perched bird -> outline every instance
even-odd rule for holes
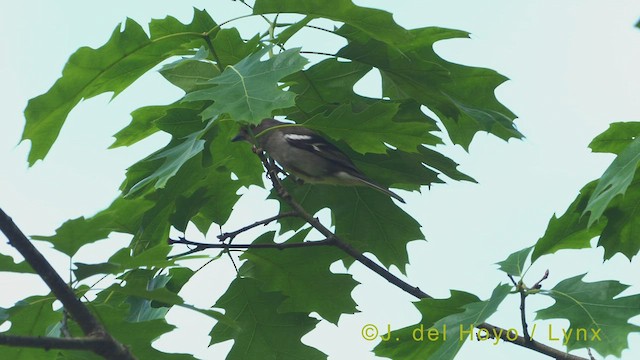
[[[266,118],[258,125],[251,129],[260,148],[265,151],[287,171],[306,182],[313,183],[354,186],[366,186],[384,193],[403,203],[406,203],[401,197],[384,187],[375,183],[364,175],[342,151],[312,130],[299,126],[286,126],[291,124],[278,121],[274,119]],[[243,129],[232,141],[251,141],[251,135],[247,129]]]

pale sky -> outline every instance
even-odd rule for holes
[[[472,38],[438,42],[435,50],[448,61],[494,69],[512,79],[497,89],[497,98],[520,117],[515,122],[526,139],[506,142],[485,134],[477,135],[468,153],[452,145],[438,149],[461,164],[461,170],[477,179],[480,184],[450,183],[423,190],[422,194],[401,193],[408,204],[402,207],[420,222],[428,241],[409,244],[408,281],[436,297],[449,297],[449,289],[467,290],[485,300],[497,284],[509,280],[493,265],[515,251],[531,245],[543,234],[550,216],[563,213],[585,183],[600,176],[614,157],[604,154],[592,154],[586,145],[615,121],[640,121],[640,30],[633,27],[640,17],[640,2],[580,0],[557,1],[469,0],[395,2],[363,0],[357,4],[386,9],[406,28],[438,26],[470,31]],[[239,2],[224,0],[177,2],[144,0],[103,2],[30,0],[5,4],[0,15],[0,79],[2,119],[0,126],[0,205],[27,234],[50,235],[66,219],[91,215],[107,206],[116,195],[126,167],[166,143],[167,136],[157,135],[130,148],[105,150],[114,141],[111,136],[130,121],[129,113],[140,106],[169,103],[183,95],[155,73],[148,74],[111,102],[108,94],[85,101],[71,113],[58,140],[46,159],[27,169],[28,142],[17,145],[25,122],[22,113],[28,100],[46,91],[57,79],[68,56],[80,46],[102,46],[118,23],[129,17],[146,26],[149,19],[172,15],[183,21],[190,21],[193,7],[204,8],[219,22],[248,12]],[[357,264],[349,270],[361,284],[352,292],[361,313],[342,316],[338,328],[324,321],[303,340],[329,354],[331,360],[376,358],[368,351],[376,344],[361,339],[360,330],[367,323],[398,328],[419,322],[419,314],[410,303],[413,298]],[[589,281],[613,278],[633,286],[623,294],[640,293],[640,262],[618,255],[602,264],[602,249],[563,252],[541,258],[530,272],[528,283],[534,283],[547,268],[552,273],[544,285],[550,288],[562,279],[587,272]],[[212,320],[184,311],[171,311],[168,319],[180,328],[156,343],[163,350],[191,350],[204,359],[223,359],[231,344],[225,343],[206,349]],[[202,271],[181,294],[187,302],[204,307],[211,306],[235,274],[228,261],[222,260]],[[511,345],[471,342],[464,345],[457,359],[542,359],[543,355]],[[252,187],[241,201],[226,230],[272,215],[276,208],[273,201],[261,206],[266,193]],[[9,307],[27,295],[47,293],[40,280],[4,274],[0,274],[0,307]],[[519,329],[518,296],[510,296],[488,321],[501,327]],[[107,260],[107,250],[125,244],[114,237],[82,252],[83,262]],[[65,277],[68,272],[68,259],[40,243],[39,247]],[[628,337],[631,349],[623,352],[623,359],[640,358],[640,333]],[[254,33],[255,25],[264,26],[257,18],[231,24],[246,27],[245,35]],[[530,297],[529,309],[551,305],[550,299]],[[357,90],[370,95],[374,76],[358,84]],[[312,47],[340,45],[313,38],[295,42],[316,41]],[[567,326],[567,322],[553,320],[539,325]],[[2,240],[0,253],[15,254]],[[263,212],[255,212],[257,202]]]

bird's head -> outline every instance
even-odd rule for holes
[[[232,142],[241,141],[245,141],[252,142],[252,135],[256,136],[273,127],[286,124],[286,123],[270,118],[265,118],[258,125],[244,126],[235,137],[231,140]]]

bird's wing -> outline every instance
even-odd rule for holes
[[[328,142],[318,134],[309,132],[310,133],[288,133],[284,135],[285,140],[292,146],[302,150],[307,151],[331,161],[337,163],[353,170],[354,172],[359,174],[360,172],[351,161],[348,156],[344,154],[341,150],[334,145]]]

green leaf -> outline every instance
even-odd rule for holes
[[[330,265],[344,257],[344,253],[333,247],[315,247],[304,249],[292,249],[284,251],[273,249],[249,249],[241,257],[248,260],[240,269],[239,276],[249,277],[260,281],[262,291],[278,291],[288,297],[279,307],[279,312],[300,312],[307,313],[316,312],[323,318],[337,325],[340,315],[357,313],[356,304],[350,294],[358,283],[348,274],[334,274],[329,269]],[[312,228],[308,228],[298,232],[284,243],[301,243]],[[252,243],[274,243],[274,232],[268,232]],[[331,294],[331,301],[327,301],[327,294]],[[313,261],[309,261],[309,256],[313,256]]]
[[[408,38],[407,30],[400,26],[394,21],[391,13],[381,10],[356,6],[350,0],[307,0],[303,1],[289,0],[259,0],[255,2],[253,13],[257,14],[280,13],[297,13],[315,17],[320,17],[342,22],[347,23],[361,30],[374,38],[391,43],[401,41]]]
[[[184,103],[176,102],[171,104],[165,105],[141,107],[135,110],[131,113],[132,119],[129,125],[117,132],[114,136],[116,139],[113,144],[109,147],[110,149],[122,146],[129,146],[137,142],[146,138],[160,130],[157,123],[162,123],[173,118],[178,114],[190,111],[201,110],[204,106],[202,102]]]
[[[176,305],[183,305],[184,303],[181,297],[177,295],[179,291],[189,278],[194,274],[192,270],[185,268],[175,268],[170,270],[168,275],[158,275],[156,270],[136,269],[123,274],[120,278],[126,280],[126,284],[122,286],[114,284],[104,291],[111,291],[128,296],[127,302],[130,306],[130,314],[128,320],[134,322],[138,322],[159,319],[163,319],[171,306]]]
[[[112,336],[129,348],[134,355],[139,359],[182,360],[194,360],[192,355],[173,353],[172,354],[164,353],[154,348],[152,345],[160,336],[173,330],[175,327],[167,323],[164,318],[149,320],[141,319],[133,319],[131,308],[128,302],[129,298],[122,294],[112,292],[105,288],[105,291],[100,292],[98,298],[92,302],[93,304],[92,309]],[[71,328],[73,334],[80,331],[76,326]]]
[[[373,68],[369,65],[356,62],[347,62],[339,61],[335,58],[328,58],[317,63],[305,70],[293,74],[283,79],[286,83],[291,84],[291,90],[297,94],[296,105],[305,113],[318,113],[317,109],[329,105],[333,105],[354,102],[359,99],[365,99],[353,92],[353,86]]]
[[[408,256],[406,247],[409,241],[423,239],[424,237],[417,222],[400,208],[386,195],[372,189],[359,187],[348,187],[306,184],[302,186],[286,181],[285,183],[290,193],[308,213],[314,214],[320,210],[327,207],[331,209],[336,234],[362,252],[370,252],[376,256],[385,267],[396,265],[403,273],[408,260]],[[299,228],[302,224],[299,219],[289,218],[278,220],[282,225],[281,232]],[[281,202],[281,212],[288,212],[288,206]]]
[[[304,122],[304,126],[321,132],[337,140],[344,140],[354,150],[360,153],[386,153],[389,148],[386,144],[407,152],[417,152],[418,147],[429,139],[424,137],[428,135],[429,125],[421,122],[397,122],[392,119],[398,111],[398,104],[389,102],[377,102],[361,111],[356,112],[348,105],[340,106],[329,114],[319,114]]]
[[[610,202],[618,195],[624,194],[631,183],[637,170],[640,159],[640,137],[636,137],[631,143],[624,148],[604,173],[600,179],[583,213],[590,212],[588,225],[590,226],[600,218]]]
[[[77,269],[73,271],[79,281],[95,274],[117,274],[122,273],[129,269],[135,269],[143,267],[167,267],[175,264],[175,260],[171,259],[167,259],[167,254],[171,251],[172,247],[167,244],[160,246],[156,246],[137,254],[132,254],[131,248],[124,248],[117,251],[114,255],[110,257],[107,263],[94,264],[74,263]]]
[[[536,319],[569,319],[570,325],[566,331],[573,330],[573,335],[568,338],[566,343],[568,350],[580,349],[588,347],[595,350],[603,356],[613,355],[620,358],[623,349],[628,348],[627,338],[630,333],[640,331],[640,326],[628,323],[629,319],[640,314],[640,295],[618,296],[629,287],[616,281],[601,281],[589,283],[582,281],[584,274],[561,281],[553,289],[540,292],[551,297],[555,300],[555,304],[537,312]],[[561,329],[554,329],[554,337],[562,337]]]
[[[185,163],[203,151],[205,144],[203,137],[210,128],[214,121],[212,119],[207,126],[182,138],[175,139],[164,148],[145,158],[142,162],[154,164],[159,162],[159,165],[154,172],[136,182],[134,185],[129,188],[125,196],[130,197],[143,189],[153,183],[153,188],[157,189],[165,187],[169,179],[176,175],[176,174]],[[193,112],[192,115],[196,116]]]
[[[245,42],[236,28],[232,28],[228,29],[221,29],[212,41],[213,47],[215,50],[215,59],[220,62],[220,67],[224,68],[229,65],[233,65],[237,63],[259,50],[260,42],[259,35],[257,35]]]
[[[53,310],[53,304],[56,299],[52,294],[45,296],[33,296],[18,302],[12,307],[1,311],[5,314],[0,314],[0,324],[7,320],[11,322],[11,327],[6,332],[2,332],[2,335],[11,335],[35,337],[44,336],[59,336],[59,333],[52,334],[48,331],[62,320],[62,312]],[[0,347],[0,357],[4,359],[29,360],[34,360],[55,359],[55,352],[47,351],[41,349],[37,349],[13,347],[6,347]]]
[[[209,88],[190,93],[185,96],[184,101],[213,100],[214,104],[210,106],[202,113],[203,119],[209,119],[222,114],[227,114],[236,121],[257,124],[263,119],[271,117],[274,110],[290,107],[294,105],[295,93],[281,90],[278,83],[284,77],[302,69],[307,62],[305,58],[299,55],[299,49],[293,49],[287,50],[264,61],[259,61],[271,48],[265,48],[245,58],[235,65],[229,65],[220,76],[211,79],[208,83],[214,85]]]
[[[54,246],[58,250],[69,256],[73,256],[81,246],[100,240],[105,239],[111,232],[118,232],[132,234],[136,234],[140,227],[140,222],[146,212],[153,206],[152,202],[138,199],[130,200],[119,197],[106,209],[87,219],[83,217],[67,221],[56,230],[56,234],[52,236],[31,236],[32,239],[50,241]]]
[[[206,60],[209,54],[205,47],[201,47],[196,54],[191,57],[186,57],[171,63],[163,66],[160,70],[161,75],[171,83],[176,86],[187,92],[193,91],[202,88],[207,81],[214,77],[219,75],[220,71],[215,64],[201,60]]]
[[[240,329],[234,328],[220,322],[215,325],[210,334],[212,344],[234,339],[234,343],[226,359],[230,360],[241,359],[279,359],[283,360],[316,359],[326,359],[325,355],[316,349],[303,344],[299,339],[315,327],[317,320],[310,318],[307,314],[294,312],[280,313],[278,309],[286,298],[277,292],[261,292],[258,281],[247,278],[236,278],[214,306],[225,310],[225,315],[238,323]]]
[[[440,183],[443,181],[437,177],[438,173],[430,168],[424,166],[428,158],[421,154],[409,153],[397,150],[390,150],[385,154],[371,154],[361,155],[351,151],[345,151],[360,170],[367,174],[372,174],[374,179],[380,184],[408,190],[419,190],[421,185],[429,185],[433,183]]]
[[[452,141],[467,148],[477,131],[485,131],[504,139],[522,137],[513,124],[514,115],[496,99],[494,92],[496,87],[506,81],[505,77],[491,70],[449,63],[438,56],[433,49],[433,44],[437,41],[445,39],[467,37],[466,33],[455,30],[436,28],[423,28],[410,30],[410,38],[403,42],[383,42],[348,25],[344,25],[336,33],[346,38],[349,43],[338,52],[338,56],[379,68],[382,77],[383,94],[393,100],[413,99],[428,107],[439,116],[446,128]]]
[[[155,206],[147,212],[140,225],[145,233],[136,233],[136,241],[141,241],[147,245],[140,244],[142,248],[165,241],[171,225],[182,231],[191,220],[204,234],[213,223],[223,225],[229,217],[234,205],[239,198],[238,191],[240,187],[255,184],[262,185],[262,167],[260,161],[246,144],[230,141],[239,132],[239,123],[226,119],[220,119],[213,122],[208,130],[199,131],[204,142],[203,151],[180,166],[175,175],[168,180],[164,188],[160,189],[149,188],[146,192],[133,193],[132,197],[141,197],[154,202]],[[142,161],[128,169],[126,182],[122,187],[126,192],[131,186],[153,176],[158,170],[158,163]],[[166,124],[177,129],[169,131],[179,132],[181,119],[176,118],[177,124]],[[171,142],[167,148],[172,148]]]
[[[640,135],[640,122],[619,122],[610,124],[607,130],[593,139],[589,146],[594,152],[599,152],[619,154],[636,138]]]
[[[176,305],[183,304],[184,302],[181,297],[176,294],[156,284],[168,281],[168,279],[161,278],[152,283],[149,283],[149,288],[147,288],[147,282],[141,283],[135,281],[131,276],[126,276],[127,282],[125,286],[115,286],[110,288],[111,291],[119,292],[128,296],[135,297],[142,299],[148,300],[149,303],[153,302],[157,302],[171,306]]]
[[[576,249],[589,248],[591,240],[600,234],[606,223],[605,221],[600,222],[591,227],[588,227],[588,218],[582,215],[587,202],[595,187],[595,182],[591,182],[581,189],[580,193],[563,215],[559,217],[553,216],[550,220],[544,235],[537,241],[532,256],[532,262],[536,260],[542,255],[555,253],[557,251],[563,249]]]
[[[604,247],[605,251],[604,258],[609,259],[617,253],[621,253],[630,259],[640,251],[640,242],[638,238],[640,231],[640,172],[638,172],[623,197],[616,197],[609,205],[604,214],[607,220],[606,224],[597,243]],[[601,221],[591,227],[596,228],[600,228]]]
[[[7,255],[0,254],[0,272],[26,273],[30,273],[32,274],[36,272],[32,268],[26,261],[18,262],[20,263],[15,263],[12,257]]]
[[[503,261],[497,263],[500,270],[510,275],[515,276],[522,277],[525,271],[524,266],[529,255],[533,247],[528,247],[511,254]]]
[[[276,36],[275,40],[277,44],[283,45],[294,35],[311,21],[315,18],[312,16],[305,16],[303,19],[295,23],[285,26],[287,27]]]
[[[466,340],[475,340],[474,335],[470,333],[473,327],[486,321],[490,316],[496,312],[498,307],[511,291],[511,285],[504,284],[496,287],[493,291],[491,296],[488,300],[475,302],[464,305],[464,312],[450,315],[436,322],[433,327],[441,328],[446,324],[448,329],[451,329],[450,334],[451,338],[434,352],[434,359],[453,359]]]
[[[160,20],[153,20],[150,24],[151,38],[147,35],[141,26],[131,19],[127,19],[124,27],[118,25],[107,43],[98,49],[83,47],[76,51],[69,59],[63,70],[62,75],[48,92],[30,100],[25,110],[26,122],[21,140],[31,140],[32,145],[28,160],[32,166],[37,160],[44,158],[57,138],[69,112],[83,99],[87,99],[106,92],[112,92],[116,96],[141,76],[166,58],[176,55],[189,53],[194,46],[193,40],[200,41],[202,33],[212,30],[216,25],[206,12],[196,10],[191,24],[183,24],[171,17]]]
[[[474,334],[473,327],[482,323],[497,310],[499,305],[509,293],[511,287],[507,285],[500,285],[494,289],[491,298],[485,301],[480,301],[475,295],[455,290],[451,291],[451,297],[446,299],[423,299],[414,304],[422,315],[422,320],[415,325],[392,331],[389,338],[377,345],[374,349],[375,355],[397,359],[415,360],[422,359],[435,359],[442,360],[453,359],[466,340],[472,341],[476,339]]]
[[[409,153],[398,150],[390,150],[385,154],[371,154],[361,155],[341,146],[342,150],[349,156],[356,166],[379,183],[384,185],[407,190],[419,190],[421,186],[436,183],[443,183],[444,181],[438,177],[437,169],[443,174],[455,180],[463,180],[475,182],[474,179],[456,169],[458,164],[438,152],[422,146],[418,148],[418,153]]]

